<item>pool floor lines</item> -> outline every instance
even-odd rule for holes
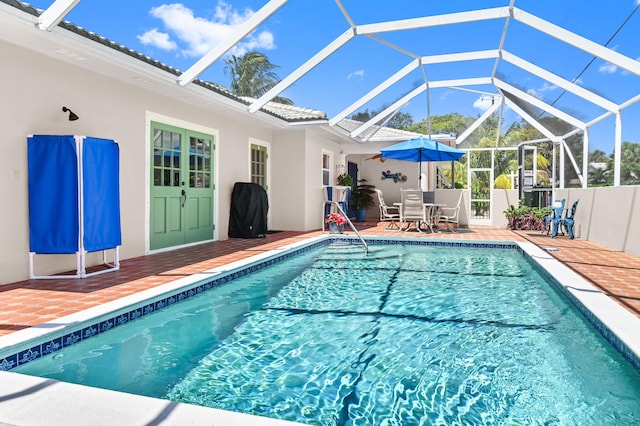
[[[279,311],[291,315],[330,315],[341,316],[370,317],[377,319],[383,318],[396,319],[435,324],[457,324],[479,326],[486,326],[500,328],[529,330],[547,332],[552,331],[556,329],[555,325],[551,324],[544,325],[536,324],[520,324],[508,323],[500,321],[483,319],[447,318],[440,318],[414,314],[400,314],[378,311],[358,311],[319,309],[290,308],[284,307],[269,307],[264,310]]]

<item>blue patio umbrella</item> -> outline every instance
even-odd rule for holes
[[[456,161],[465,154],[465,151],[455,148],[450,147],[446,145],[422,136],[416,138],[392,145],[381,150],[382,158],[387,159],[394,159],[415,162],[419,162],[419,179],[421,179],[421,165],[423,161]]]

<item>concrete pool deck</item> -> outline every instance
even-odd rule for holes
[[[269,235],[261,240],[231,240],[211,243],[124,261],[120,271],[79,280],[34,280],[0,286],[0,301],[10,311],[16,309],[14,316],[6,316],[4,309],[0,321],[4,343],[42,328],[35,326],[67,317],[82,316],[84,312],[101,310],[123,298],[134,298],[195,274],[220,267],[293,244],[322,234],[318,232],[306,233],[282,232]],[[37,424],[65,425],[84,424],[283,424],[290,423],[192,406],[69,384],[7,372],[0,372],[0,423],[20,425]],[[624,328],[623,335],[629,331],[636,354],[640,349],[639,327],[634,326],[640,317],[638,308],[640,300],[640,259],[586,242],[564,238],[551,239],[531,231],[510,231],[503,229],[481,227],[462,230],[458,233],[410,234],[384,230],[385,224],[359,224],[360,232],[365,236],[440,238],[462,240],[515,241],[545,262],[551,262],[562,267],[552,274],[559,279],[568,274],[572,291],[602,311],[611,312],[605,323],[611,321]]]

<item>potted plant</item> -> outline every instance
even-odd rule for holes
[[[350,203],[356,214],[356,221],[361,222],[365,221],[367,209],[372,208],[375,204],[373,195],[375,186],[366,184],[366,179],[360,179],[355,187],[351,191]]]
[[[329,213],[325,219],[325,223],[329,224],[329,231],[332,233],[342,233],[344,225],[346,224],[346,220],[341,214],[337,213]]]
[[[343,173],[337,177],[337,184],[340,186],[345,186],[352,187],[353,185],[353,181],[352,177],[348,174],[347,173]]]

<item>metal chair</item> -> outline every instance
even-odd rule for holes
[[[464,195],[464,190],[460,194],[456,207],[444,207],[440,208],[440,213],[438,217],[438,223],[446,223],[448,231],[455,232],[455,228],[451,228],[451,224],[455,224],[457,226],[459,223],[459,215]]]
[[[549,235],[551,228],[551,223],[553,223],[555,218],[561,218],[566,203],[566,199],[562,199],[561,201],[556,201],[552,203],[553,208],[550,215],[545,216],[544,221],[544,229],[540,232],[544,233],[546,230],[546,234]]]
[[[554,226],[553,233],[552,237],[556,237],[559,229],[564,235],[564,231],[566,231],[571,239],[574,239],[574,225],[575,221],[574,218],[577,207],[579,200],[576,200],[573,204],[570,212],[565,217],[555,218],[554,221]]]
[[[400,219],[400,208],[395,206],[387,206],[384,200],[382,192],[380,189],[375,189],[378,197],[379,206],[380,214],[380,221],[390,221],[390,223],[385,229],[391,230],[396,229],[400,229],[397,223]]]
[[[425,223],[432,231],[432,225],[430,219],[430,207],[425,206],[422,195],[422,190],[418,189],[401,189],[400,221],[402,225],[403,230],[406,231],[410,229],[412,223],[414,223],[417,231],[422,233],[421,226]],[[403,228],[406,223],[407,227]]]

